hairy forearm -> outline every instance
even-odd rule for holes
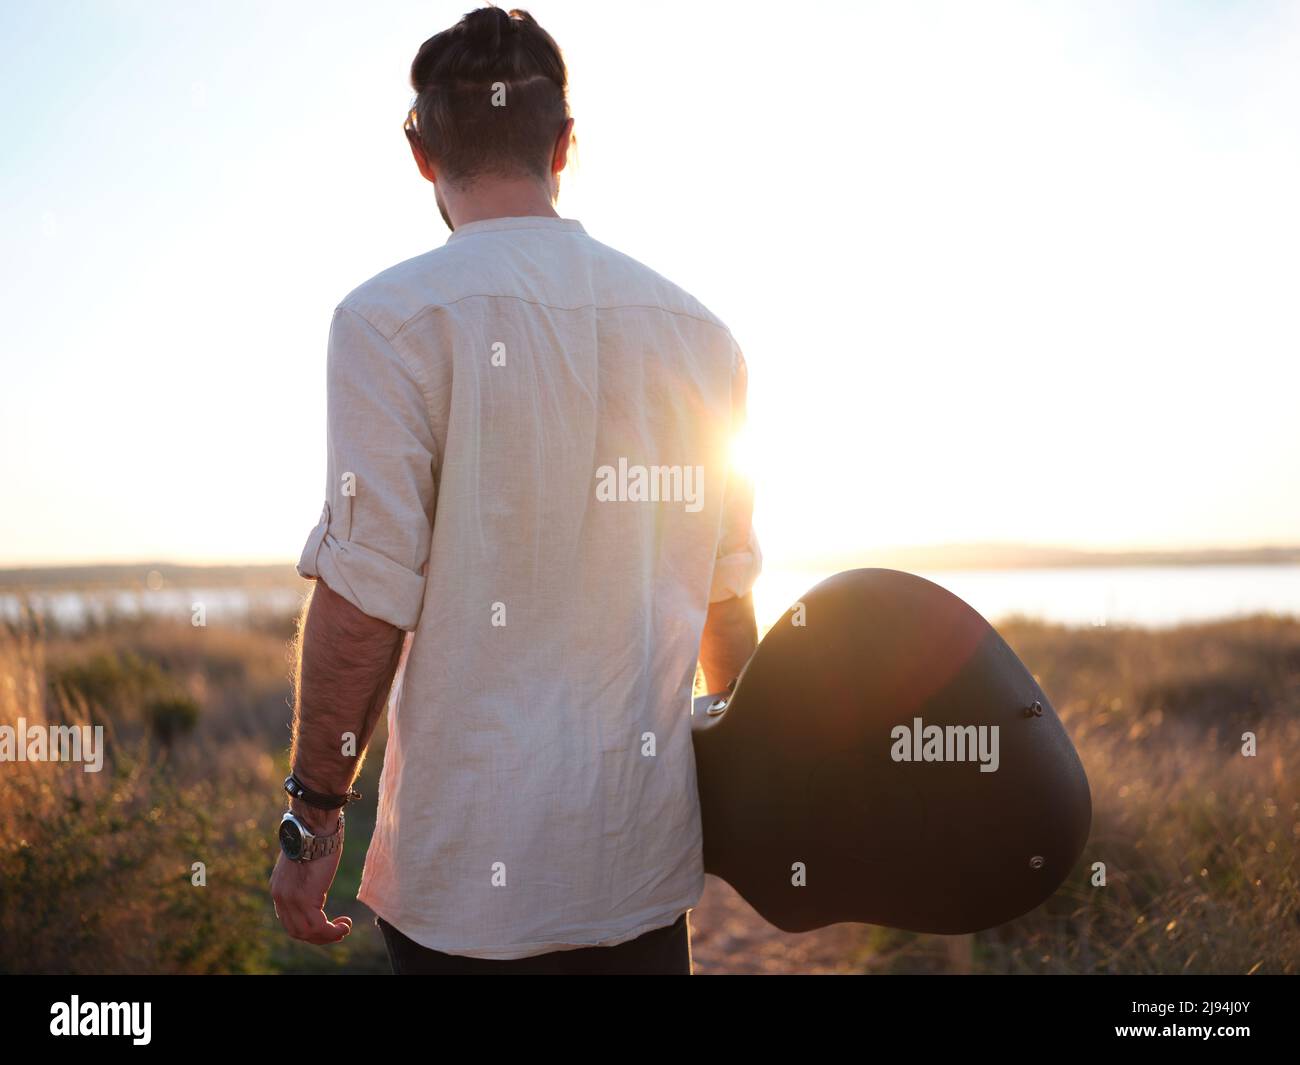
[[[295,670],[295,695],[292,767],[310,790],[342,795],[352,784],[391,688],[405,635],[401,629],[366,615],[318,580],[300,621]]]
[[[752,594],[741,598],[733,598],[709,604],[701,641],[700,660],[709,693],[722,692],[737,676],[757,648],[757,631]]]

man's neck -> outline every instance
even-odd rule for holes
[[[463,193],[445,196],[445,204],[451,221],[455,227],[474,222],[497,218],[538,216],[560,218],[554,207],[548,191],[535,181],[498,180],[490,184],[478,183]]]

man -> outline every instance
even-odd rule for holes
[[[652,271],[596,241],[553,209],[571,138],[566,69],[556,44],[527,13],[487,7],[423,44],[411,68],[417,99],[406,124],[411,151],[452,234],[443,247],[387,270],[351,292],[335,310],[328,352],[328,479],[325,509],[303,552],[298,572],[318,581],[301,624],[291,799],[271,893],[288,934],[315,944],[335,943],[350,932],[350,918],[327,919],[323,909],[343,845],[342,811],[382,706],[388,705],[389,733],[375,827],[358,897],[377,913],[395,972],[691,972],[688,913],[703,891],[700,821],[689,713],[697,653],[710,691],[732,682],[757,645],[750,591],[762,561],[751,527],[752,492],[728,471],[727,447],[745,412],[745,360],[727,329],[696,300]]]

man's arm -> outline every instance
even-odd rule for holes
[[[738,598],[734,597],[709,604],[701,640],[700,660],[709,694],[722,692],[738,675],[757,647],[757,632],[752,593]]]
[[[761,569],[762,557],[752,525],[754,485],[742,470],[729,462],[725,483],[720,534],[706,618],[701,637],[700,662],[709,694],[722,692],[734,681],[757,647],[757,630],[751,589]],[[734,440],[746,421],[748,373],[743,355],[736,347],[732,381],[732,407],[730,429]]]
[[[354,779],[393,682],[406,632],[416,629],[422,608],[436,494],[436,442],[420,368],[407,360],[367,318],[341,304],[332,320],[327,361],[327,484],[323,515],[304,546],[297,572],[317,582],[301,621],[295,668],[296,699],[292,767],[309,790],[343,795]],[[336,942],[350,931],[350,918],[329,921],[322,910],[342,852],[341,842],[328,854],[300,863],[281,855],[270,885],[278,916],[289,935],[315,943]],[[313,834],[332,835],[338,824],[338,811],[323,811],[294,800],[292,810]]]
[[[300,780],[312,791],[343,795],[353,783],[390,690],[403,645],[404,630],[364,613],[318,580],[305,608],[300,628],[295,669],[296,695],[291,763]],[[332,855],[307,862],[293,862],[281,854],[272,877],[271,891],[277,915],[291,937],[318,944],[337,942],[351,931],[351,919],[345,916],[330,921],[323,910],[343,850],[339,847]],[[324,811],[293,798],[289,806],[314,834],[330,835],[338,825],[338,811]]]
[[[318,580],[303,613],[295,666],[296,695],[291,763],[300,780],[311,790],[331,794],[345,794],[359,772],[366,749],[388,697],[406,633],[387,622],[365,614]],[[335,816],[293,800],[292,807],[313,828],[331,829]]]

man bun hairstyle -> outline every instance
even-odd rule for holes
[[[467,13],[458,23],[424,42],[411,65],[411,86],[417,94],[413,109],[415,135],[434,166],[454,184],[468,184],[481,175],[548,178],[556,139],[569,115],[567,96],[567,72],[559,47],[525,10],[489,6]]]

